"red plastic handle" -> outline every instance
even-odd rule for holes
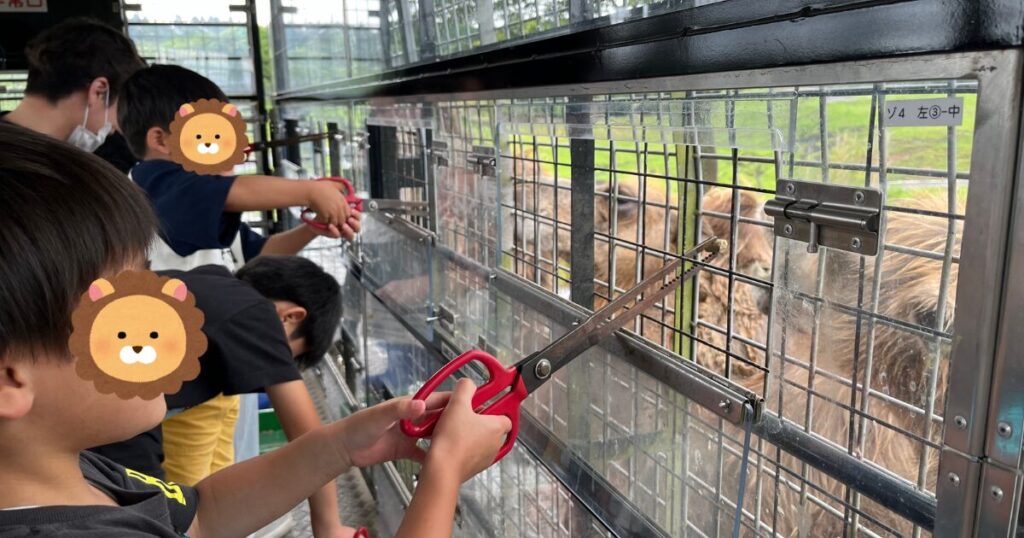
[[[438,389],[443,382],[469,363],[475,361],[482,363],[488,371],[489,380],[477,388],[472,399],[472,405],[478,414],[495,415],[503,415],[509,418],[512,423],[512,428],[496,457],[495,462],[503,458],[512,449],[518,432],[520,404],[528,395],[515,367],[507,368],[491,355],[481,350],[471,350],[452,360],[432,376],[412,398],[418,400],[424,400],[432,393]],[[402,420],[400,424],[402,431],[407,435],[418,438],[430,437],[441,413],[429,413],[420,423],[413,423],[408,420]],[[486,407],[480,407],[506,390],[509,391]]]
[[[361,528],[357,529],[354,535],[354,538],[370,538],[370,536],[366,528],[364,527],[359,527]]]
[[[341,177],[335,177],[324,177],[316,179],[316,181],[330,181],[340,183],[344,186],[342,194],[348,203],[350,208],[360,212],[363,212],[363,199],[356,195],[354,187],[348,179]],[[311,209],[307,207],[302,210],[300,214],[300,219],[308,225],[321,230],[325,230],[329,227],[321,222],[315,220],[316,213]]]

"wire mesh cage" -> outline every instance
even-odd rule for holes
[[[650,371],[650,366],[615,344],[590,351],[527,401],[530,419],[618,500],[659,535],[722,536],[737,528],[740,535],[930,536],[934,524],[940,454],[948,432],[944,410],[955,382],[949,375],[954,343],[980,321],[954,320],[966,239],[983,214],[967,212],[968,190],[979,169],[975,138],[996,136],[980,124],[979,76],[934,77],[935,71],[918,67],[908,79],[897,63],[854,78],[886,81],[846,84],[835,69],[811,78],[815,83],[787,87],[759,74],[725,77],[720,88],[701,80],[689,90],[583,96],[551,94],[519,99],[447,100],[440,96],[424,104],[376,104],[376,128],[386,128],[375,150],[396,185],[420,185],[437,218],[422,224],[436,242],[430,250],[426,320],[418,330],[449,356],[473,347],[489,350],[508,365],[559,335],[573,322],[557,295],[592,308],[605,303],[712,234],[731,246],[674,296],[644,313],[630,329],[646,342],[640,355],[702,370],[707,384],[737,387],[762,397],[767,418],[748,454],[743,428]],[[788,184],[850,189],[880,198],[877,255],[856,240],[840,246],[820,245],[814,252],[766,215],[765,206]],[[608,507],[590,503],[575,486],[569,489],[597,515]],[[552,459],[540,459],[563,482]]]

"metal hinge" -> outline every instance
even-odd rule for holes
[[[816,253],[819,245],[864,255],[876,255],[878,250],[878,233],[882,204],[882,193],[876,189],[862,188],[788,180],[779,180],[777,184],[776,198],[766,202],[764,212],[774,218],[774,232],[776,237],[788,238],[808,243],[808,253]]]
[[[484,176],[494,176],[496,169],[496,151],[494,147],[480,146],[473,146],[472,151],[467,157],[467,162],[470,169]]]

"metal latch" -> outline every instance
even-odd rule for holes
[[[472,151],[467,157],[467,161],[470,169],[484,176],[494,176],[496,169],[496,151],[494,147],[480,146],[473,146]]]
[[[455,328],[456,314],[452,311],[443,305],[435,305],[434,314],[436,316],[441,328],[454,336]]]
[[[774,218],[774,232],[776,237],[783,237],[808,243],[807,252],[817,253],[819,245],[864,255],[876,255],[878,251],[878,233],[882,204],[882,195],[879,190],[781,179],[777,184],[776,198],[766,202],[764,212]]]
[[[448,145],[446,142],[438,140],[432,140],[430,155],[431,154],[432,163],[434,166],[445,167],[449,166],[448,151]]]

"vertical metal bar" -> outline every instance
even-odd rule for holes
[[[420,26],[420,32],[421,42],[418,44],[421,60],[430,60],[436,57],[436,52],[437,30],[435,17],[434,0],[419,0],[419,11],[418,22]]]
[[[987,492],[977,490],[976,480],[980,475],[979,457],[987,453],[994,459],[998,453],[985,450],[986,437],[993,435],[998,415],[990,416],[993,402],[1003,403],[999,396],[1020,396],[1019,386],[1004,395],[998,382],[1009,380],[998,367],[1007,350],[999,344],[1018,333],[1018,328],[1006,324],[1008,313],[1001,298],[1015,296],[1005,293],[1004,287],[1017,280],[1007,279],[1007,247],[1015,190],[1020,195],[1021,59],[1020,50],[999,59],[1000,67],[980,76],[970,174],[971,184],[963,233],[955,315],[957,325],[948,374],[950,381],[946,401],[943,452],[940,458],[939,477],[957,474],[958,482],[940,479],[937,488],[937,516],[934,537],[973,536],[979,501],[985,502]],[[1001,442],[989,445],[989,449],[1002,447]],[[997,393],[991,395],[995,379]]]
[[[393,128],[388,128],[377,125],[367,125],[369,149],[368,153],[369,167],[370,192],[372,198],[386,198],[384,182],[385,143],[384,145],[385,130],[393,130]],[[392,163],[395,155],[388,155]],[[388,146],[392,154],[393,152],[393,147]]]
[[[390,21],[390,5],[393,0],[380,0],[380,14],[379,19],[383,61],[385,69],[391,69],[394,65],[391,49],[392,39]]]
[[[574,302],[589,309],[593,309],[594,289],[594,223],[595,207],[594,140],[590,138],[581,138],[575,137],[570,140],[571,178],[571,202],[572,218],[570,255],[571,279],[570,298]],[[590,124],[590,114],[586,107],[589,98],[572,101],[579,104],[578,108],[570,106],[566,108],[566,122],[570,125],[584,126]],[[553,151],[558,152],[557,144]]]
[[[398,22],[403,40],[403,53],[404,63],[416,63],[419,59],[417,44],[410,20],[411,14],[409,6],[409,0],[395,0],[397,3]]]
[[[253,62],[255,90],[257,103],[257,127],[255,131],[258,143],[267,140],[267,105],[265,83],[263,69],[262,40],[260,39],[259,28],[256,18],[255,0],[246,0],[246,7],[247,25],[249,32],[249,39]],[[259,151],[261,172],[268,175],[271,171],[268,150]]]
[[[476,16],[479,28],[481,45],[488,45],[496,42],[497,38],[494,23],[494,9],[493,0],[477,0],[477,9]]]
[[[589,20],[593,15],[593,11],[589,0],[569,0],[569,17],[570,25],[580,23]]]
[[[273,63],[275,82],[277,88],[282,90],[291,88],[288,78],[287,55],[287,42],[285,33],[284,14],[284,10],[282,4],[282,0],[271,0],[271,23],[270,32],[273,49],[271,53],[273,57]]]
[[[341,162],[340,131],[336,122],[327,122],[328,148],[329,162],[329,172],[331,176],[337,177],[342,175]]]

